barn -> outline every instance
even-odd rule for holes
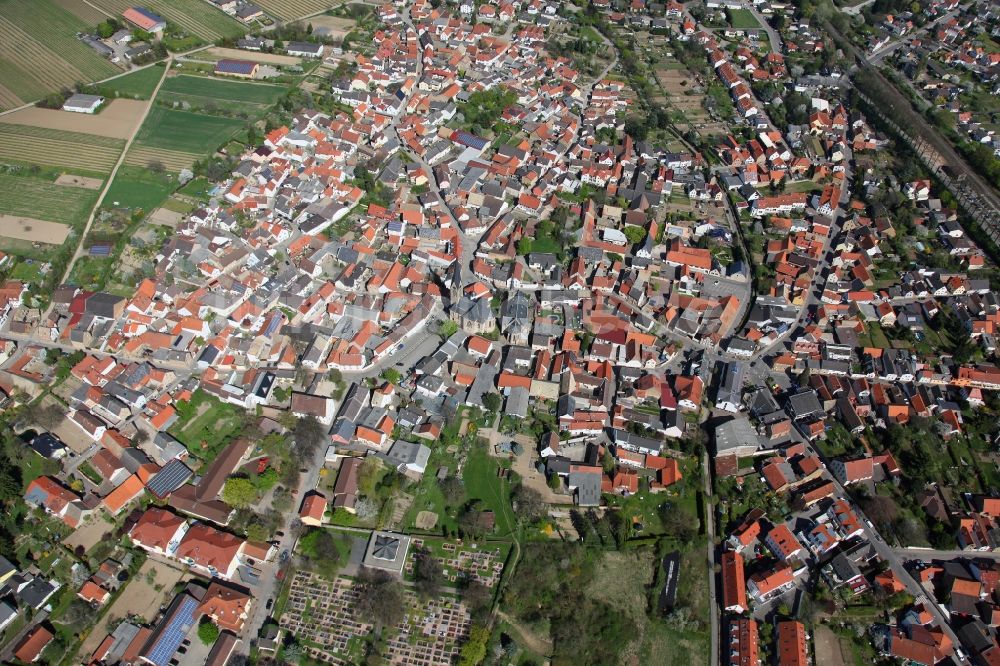
[[[163,31],[166,27],[167,23],[165,19],[143,7],[135,6],[125,10],[122,14],[122,17],[142,30],[152,33]]]
[[[216,62],[214,70],[214,74],[250,79],[255,78],[259,70],[259,64],[251,61],[234,59],[223,59]]]
[[[73,94],[63,103],[62,110],[81,113],[93,114],[106,99],[102,96],[82,94]]]

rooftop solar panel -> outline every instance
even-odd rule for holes
[[[145,658],[156,666],[167,666],[193,625],[195,613],[199,602],[191,596],[186,596],[169,619],[168,623],[160,633],[152,647],[147,652]]]
[[[162,499],[185,483],[192,474],[192,472],[184,463],[179,460],[172,460],[159,472],[152,478],[146,488],[156,496]]]

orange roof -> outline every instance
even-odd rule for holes
[[[45,648],[54,638],[54,634],[42,625],[36,625],[20,642],[14,652],[14,656],[27,663],[31,663],[37,660],[40,654]]]
[[[116,488],[103,499],[103,504],[106,510],[114,515],[122,511],[120,510],[144,491],[144,483],[137,474],[132,474],[128,479]]]
[[[324,496],[317,493],[309,495],[303,500],[299,515],[302,518],[311,518],[321,523],[327,507],[327,502]]]
[[[806,634],[804,626],[799,622],[791,620],[785,620],[778,623],[778,665],[783,666],[805,666],[808,662],[806,642]]]
[[[198,609],[198,613],[207,615],[213,619],[220,629],[232,631],[237,634],[242,630],[252,600],[249,595],[241,591],[221,584],[213,579],[205,594]]]
[[[745,610],[749,608],[747,601],[743,558],[737,553],[733,551],[727,551],[722,554],[721,563],[721,572],[723,599],[723,609],[740,609]]]
[[[103,604],[110,595],[110,592],[102,588],[91,580],[87,580],[78,592],[78,596],[89,602]]]

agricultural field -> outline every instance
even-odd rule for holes
[[[51,180],[40,177],[0,174],[0,213],[69,224],[79,222],[87,217],[96,200],[98,192],[90,189],[60,185]]]
[[[163,74],[163,68],[161,64],[146,67],[114,79],[90,87],[87,92],[100,95],[110,99],[121,97],[133,99],[148,100],[151,96]]]
[[[161,104],[151,110],[126,158],[126,164],[145,168],[160,162],[169,172],[189,168],[200,158],[209,154],[224,145],[246,126],[249,120],[259,117],[286,92],[286,88],[274,85],[229,81],[200,76],[178,75],[165,80],[154,103]]]
[[[160,161],[170,170],[188,167],[200,157],[208,154],[227,142],[237,131],[244,127],[245,121],[178,110],[156,107],[150,112],[126,158],[126,163],[145,167],[152,161]]]
[[[103,12],[88,3],[82,2],[79,0],[54,0],[55,5],[71,13],[88,25],[96,25],[104,21],[107,17]]]
[[[204,0],[144,0],[143,5],[182,29],[204,40],[214,41],[222,37],[232,37],[241,36],[247,31],[245,26]],[[93,4],[113,15],[118,16],[126,9],[134,5],[134,0],[93,0]]]
[[[176,180],[168,174],[157,173],[144,168],[125,164],[118,171],[102,203],[102,207],[116,207],[134,209],[141,209],[148,212],[159,206],[166,200],[177,185]]]
[[[112,169],[124,145],[123,140],[76,132],[4,123],[0,123],[0,161],[21,164],[34,164],[51,167],[60,167],[89,173],[106,174]]]
[[[268,13],[282,20],[287,21],[322,12],[329,9],[337,4],[336,0],[258,0],[257,4],[263,8]]]
[[[137,126],[145,111],[147,104],[143,101],[128,99],[116,99],[110,101],[99,114],[86,114],[66,112],[59,110],[30,107],[9,113],[0,118],[4,123],[52,130],[73,132],[117,139],[127,139]]]
[[[89,82],[113,76],[121,70],[76,38],[76,33],[93,29],[92,25],[51,0],[0,0],[0,109],[8,109],[43,97],[48,94],[81,82]]]
[[[168,78],[163,85],[158,96],[158,101],[186,101],[194,107],[204,107],[211,104],[224,107],[228,101],[238,108],[244,108],[249,105],[255,107],[264,107],[273,104],[285,93],[286,89],[275,85],[231,81],[197,76],[180,75]]]

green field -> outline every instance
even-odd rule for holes
[[[284,87],[267,84],[229,81],[199,76],[180,75],[168,78],[161,88],[160,95],[164,97],[175,96],[197,98],[222,102],[239,102],[264,106],[273,104],[286,92]]]
[[[106,207],[118,207],[143,210],[149,212],[161,205],[169,196],[176,186],[176,180],[167,174],[158,174],[146,169],[129,165],[123,165],[118,171],[102,203]]]
[[[473,446],[463,470],[463,479],[468,498],[472,500],[480,500],[486,507],[494,512],[496,521],[495,536],[506,536],[513,532],[512,513],[510,498],[510,483],[496,476],[499,465],[498,460],[491,457],[483,446]]]
[[[133,99],[149,99],[163,74],[163,66],[153,65],[133,72],[106,82],[91,86],[92,92],[110,98],[123,97]]]
[[[198,154],[207,154],[228,141],[240,129],[245,125],[244,121],[188,112],[160,107],[155,107],[149,113],[136,138],[137,145]]]
[[[95,202],[99,191],[58,185],[40,178],[25,177],[6,174],[0,174],[0,213],[71,224],[79,223],[87,217]]]
[[[122,71],[77,38],[76,33],[89,31],[92,27],[51,0],[0,0],[0,108],[10,108],[21,103],[33,101],[62,88],[111,76]]]
[[[65,168],[78,173],[88,173],[103,175],[109,172],[116,162],[124,144],[123,140],[75,132],[4,123],[0,123],[0,161],[13,163]]]
[[[736,29],[760,29],[761,25],[752,12],[746,9],[727,9],[727,13],[732,27]]]
[[[170,428],[169,432],[188,448],[191,454],[206,463],[214,459],[226,444],[243,430],[244,420],[244,411],[231,404],[225,403],[198,388],[189,402],[181,402],[175,405],[180,419]]]

